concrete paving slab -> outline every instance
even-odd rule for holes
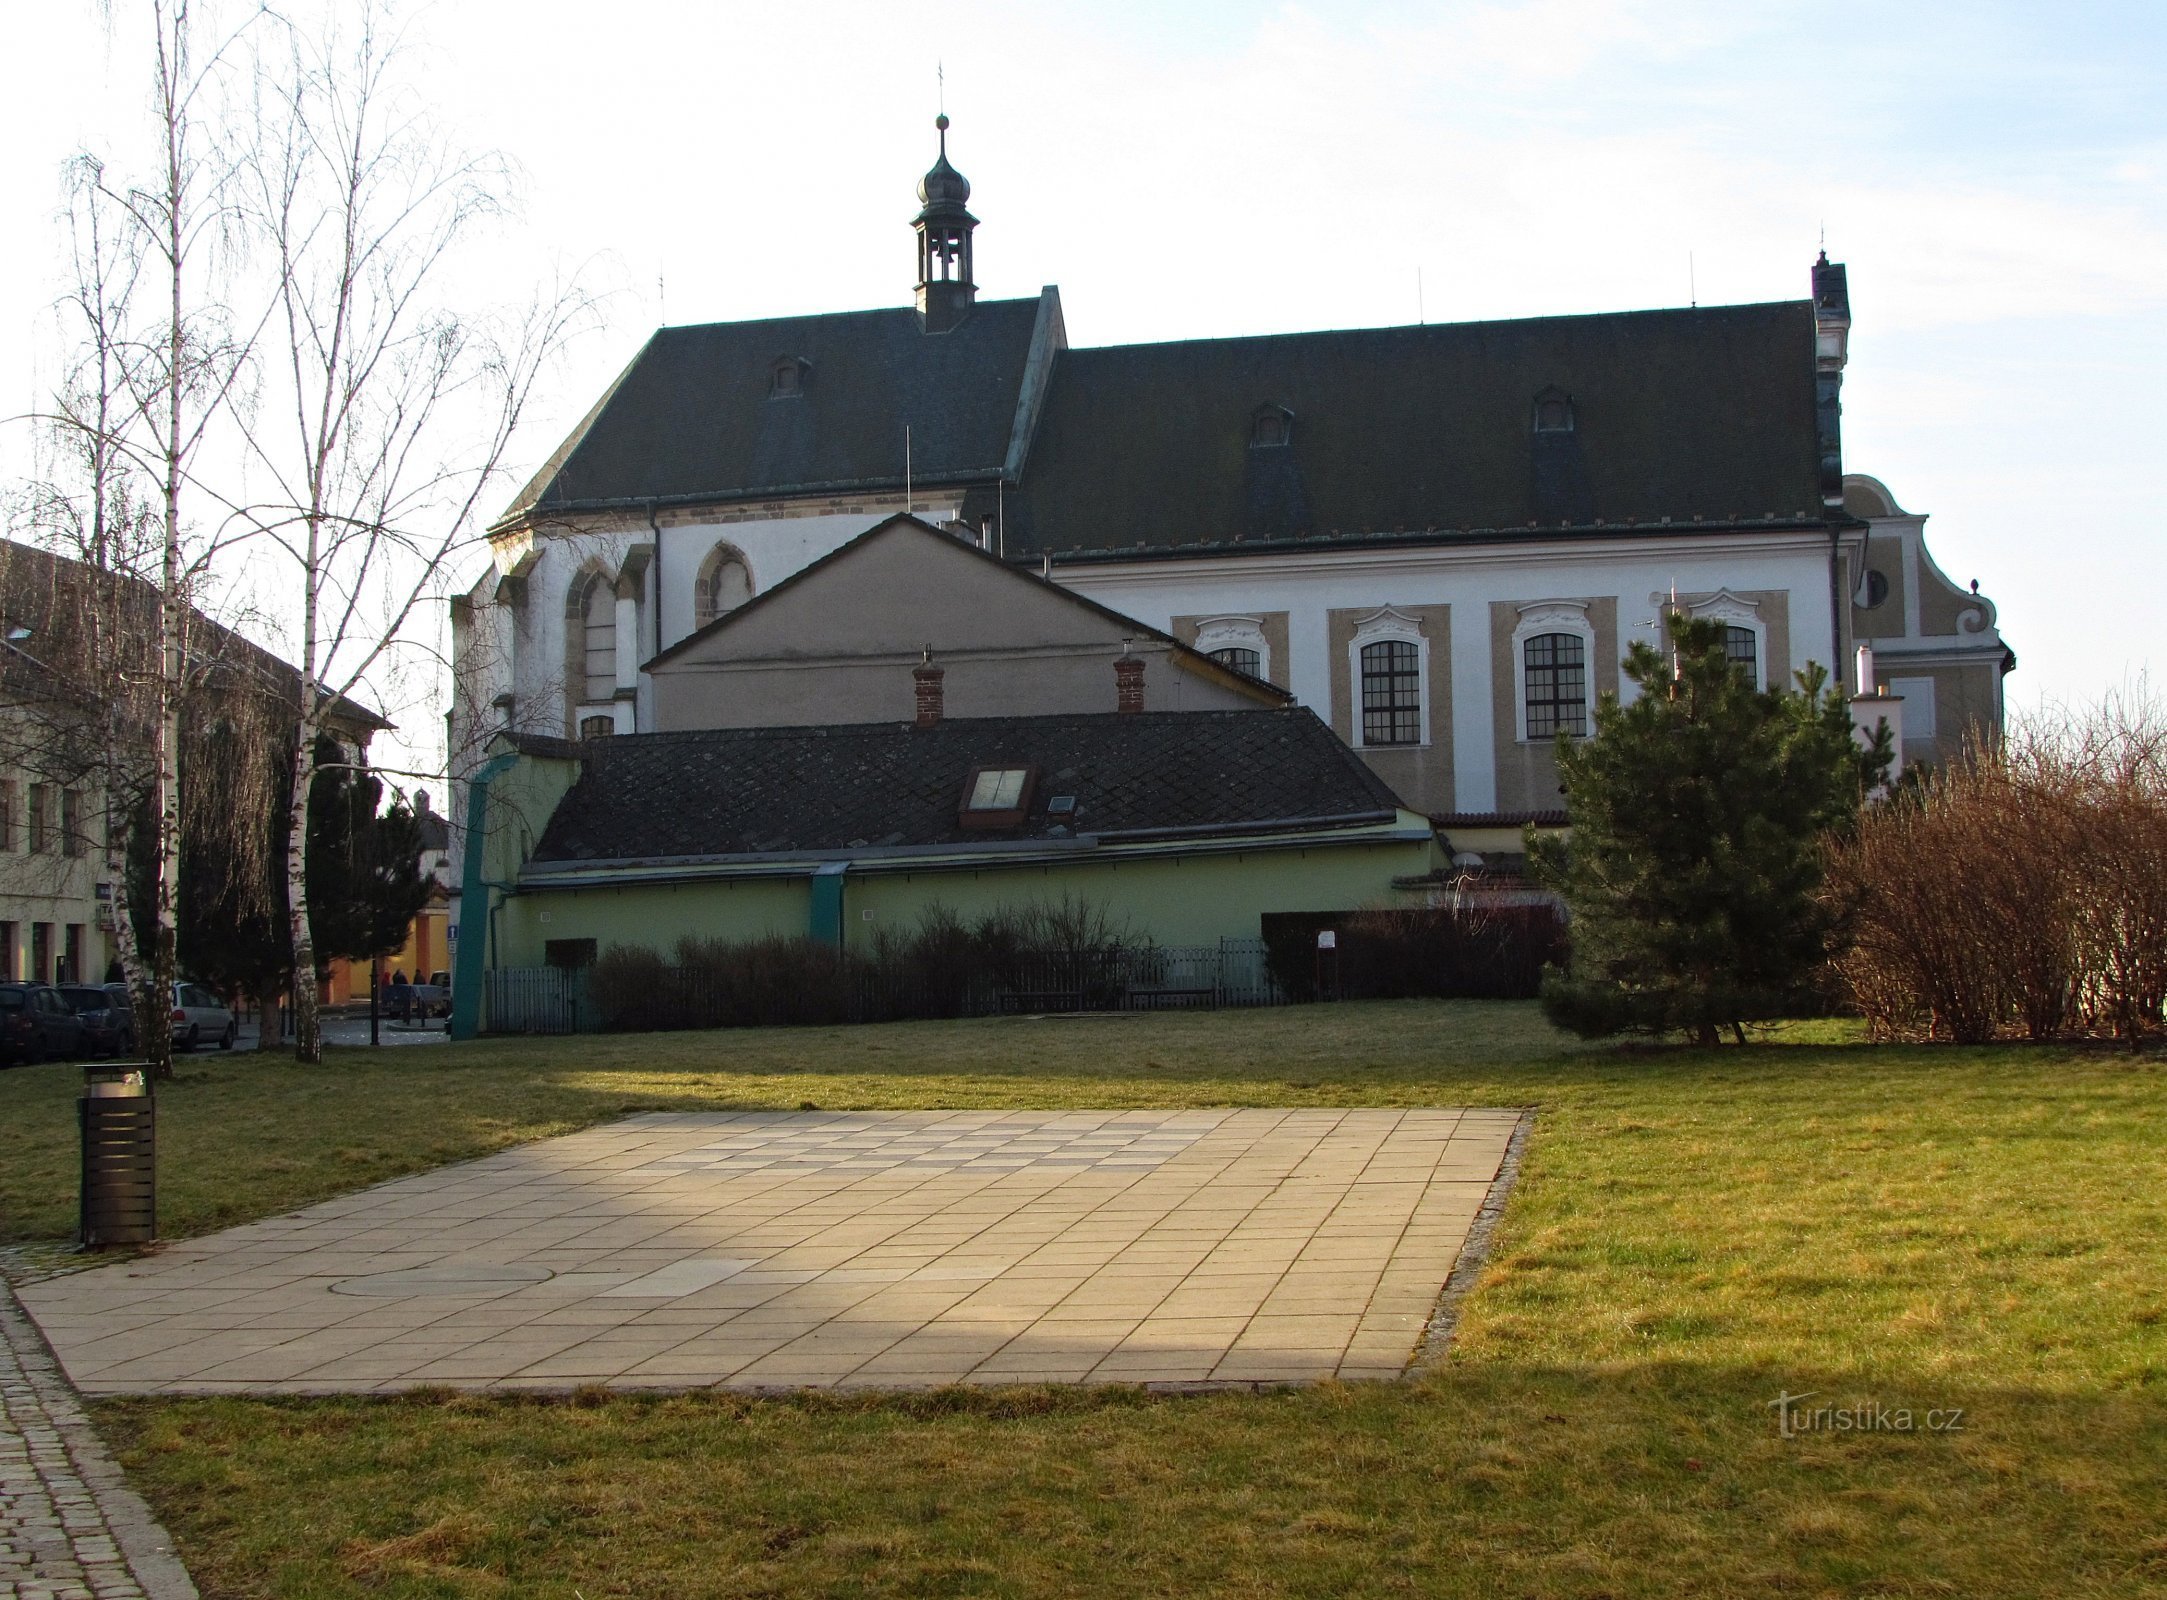
[[[28,1285],[21,1296],[84,1393],[380,1392],[423,1383],[464,1388],[909,1386],[958,1382],[1270,1383],[1397,1373],[1410,1358],[1520,1121],[1512,1110],[1317,1110],[653,1113],[414,1177],[124,1263]]]

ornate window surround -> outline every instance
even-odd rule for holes
[[[1520,618],[1510,640],[1514,679],[1515,736],[1518,743],[1551,743],[1550,738],[1531,739],[1528,732],[1526,644],[1529,639],[1546,634],[1559,633],[1576,635],[1582,639],[1584,656],[1583,688],[1590,728],[1593,724],[1597,657],[1594,627],[1588,618],[1589,600],[1554,599],[1523,603],[1517,607]]]
[[[1419,698],[1419,738],[1415,743],[1368,746],[1379,749],[1404,750],[1426,748],[1432,743],[1430,676],[1430,642],[1424,633],[1421,619],[1388,604],[1358,619],[1348,644],[1346,661],[1350,711],[1350,745],[1358,750],[1366,747],[1363,740],[1362,677],[1362,650],[1368,645],[1390,640],[1412,643],[1417,653],[1417,679]]]
[[[1720,620],[1728,625],[1745,629],[1753,634],[1755,643],[1756,686],[1762,689],[1770,687],[1767,657],[1767,627],[1758,610],[1758,603],[1734,594],[1725,587],[1703,599],[1688,603],[1684,608],[1688,615],[1698,620]]]
[[[1208,618],[1199,623],[1193,648],[1201,654],[1207,655],[1224,648],[1241,648],[1256,651],[1259,662],[1258,676],[1266,681],[1275,681],[1272,676],[1274,665],[1261,618],[1252,616],[1229,615]]]

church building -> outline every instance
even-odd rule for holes
[[[1904,758],[1935,760],[2002,722],[2001,677],[2015,665],[1988,600],[1946,577],[1925,546],[1923,522],[1877,480],[1845,472],[1839,422],[1852,321],[1845,267],[1820,257],[1800,300],[1072,349],[1055,287],[1021,299],[980,298],[969,184],[948,160],[944,116],[939,157],[918,186],[914,302],[898,308],[659,328],[494,525],[492,568],[454,604],[455,702],[449,725],[455,778],[497,737],[564,739],[837,721],[837,707],[795,705],[778,610],[752,631],[771,670],[688,677],[715,623],[903,513],[1136,626],[1078,634],[1084,654],[1185,649],[1161,679],[1222,701],[1239,693],[1183,664],[1202,657],[1315,713],[1415,815],[1501,849],[1524,821],[1559,820],[1554,737],[1585,732],[1631,641],[1657,641],[1671,606],[1725,622],[1739,671],[1775,684],[1815,661],[1847,675],[1857,645],[1871,644],[1879,689],[1900,703]],[[881,695],[860,721],[895,715],[911,667],[935,641],[865,612],[827,616],[804,650],[827,657],[852,636]],[[878,610],[882,586],[861,584],[859,607]]]

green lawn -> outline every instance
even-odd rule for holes
[[[578,1397],[560,1402],[440,1397],[294,1403],[194,1401],[103,1404],[99,1413],[211,1596],[1239,1595],[1652,1596],[1812,1595],[2093,1596],[2167,1593],[2167,1074],[2159,1059],[2072,1051],[1867,1049],[1824,1027],[1744,1050],[1633,1052],[1567,1045],[1522,1007],[1406,1003],[1147,1019],[1008,1021],[340,1053],[321,1071],[205,1057],[161,1098],[167,1229],[191,1232],[633,1109],[697,1107],[1490,1103],[1540,1108],[1526,1170],[1449,1362],[1410,1383],[1191,1398],[1051,1389],[889,1398]],[[0,1075],[0,1216],[13,1239],[50,1237],[69,1226],[72,1074],[51,1068]],[[1784,1390],[1828,1403],[1963,1412],[1960,1430],[1779,1436],[1768,1402]]]

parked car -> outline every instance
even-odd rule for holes
[[[408,1020],[417,1019],[425,1020],[449,1015],[451,1010],[451,997],[448,985],[437,983],[417,983],[407,985],[407,1010],[401,1015]]]
[[[133,1050],[134,1024],[131,997],[123,984],[99,985],[69,984],[60,986],[60,994],[71,1005],[82,1027],[85,1053],[102,1056],[121,1055]]]
[[[185,982],[174,985],[174,1005],[171,1013],[172,1043],[177,1050],[192,1051],[208,1040],[216,1040],[221,1049],[232,1049],[238,1035],[238,1020],[236,1014],[200,985]]]
[[[83,1049],[82,1024],[73,1009],[52,986],[33,982],[0,982],[0,1065],[34,1064],[51,1058],[79,1056]]]

